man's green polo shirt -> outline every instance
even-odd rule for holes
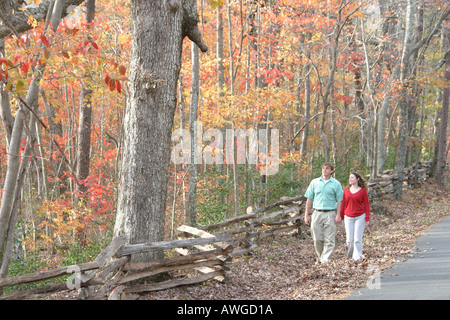
[[[337,202],[342,201],[343,197],[343,189],[339,181],[332,177],[327,181],[321,177],[312,180],[305,194],[305,198],[313,199],[313,208],[319,210],[337,210]]]

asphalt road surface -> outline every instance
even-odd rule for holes
[[[414,256],[403,262],[394,264],[392,268],[388,269],[381,273],[377,273],[375,268],[371,271],[371,275],[366,286],[354,291],[346,300],[450,300],[450,215],[440,222],[424,232],[424,234],[417,239],[416,245],[418,249]]]

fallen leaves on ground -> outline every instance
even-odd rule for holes
[[[346,258],[345,231],[343,224],[339,225],[337,230],[336,247],[332,261],[324,265],[315,263],[315,255],[313,245],[308,228],[303,225],[302,230],[303,239],[287,235],[268,238],[261,242],[252,256],[243,256],[233,259],[229,280],[224,283],[209,281],[201,285],[179,287],[143,295],[139,299],[166,300],[182,299],[191,300],[300,300],[342,299],[358,288],[365,286],[369,278],[375,270],[382,271],[390,267],[393,263],[406,260],[414,255],[417,250],[415,246],[416,238],[428,228],[450,214],[449,191],[429,180],[416,188],[404,192],[402,201],[392,199],[379,201],[379,205],[387,208],[388,214],[378,214],[373,211],[370,225],[364,232],[363,259],[356,262]]]

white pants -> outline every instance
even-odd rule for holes
[[[360,259],[362,254],[362,239],[364,231],[365,225],[365,218],[366,214],[364,213],[363,215],[356,217],[351,217],[345,216],[344,221],[346,233],[346,242],[348,250],[347,257],[356,260]]]

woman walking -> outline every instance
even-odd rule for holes
[[[354,172],[349,175],[348,185],[344,190],[341,212],[341,217],[344,221],[346,233],[346,241],[348,249],[347,257],[358,261],[362,255],[362,239],[365,227],[369,224],[370,218],[370,209],[367,190],[367,185],[363,178],[358,173]]]

